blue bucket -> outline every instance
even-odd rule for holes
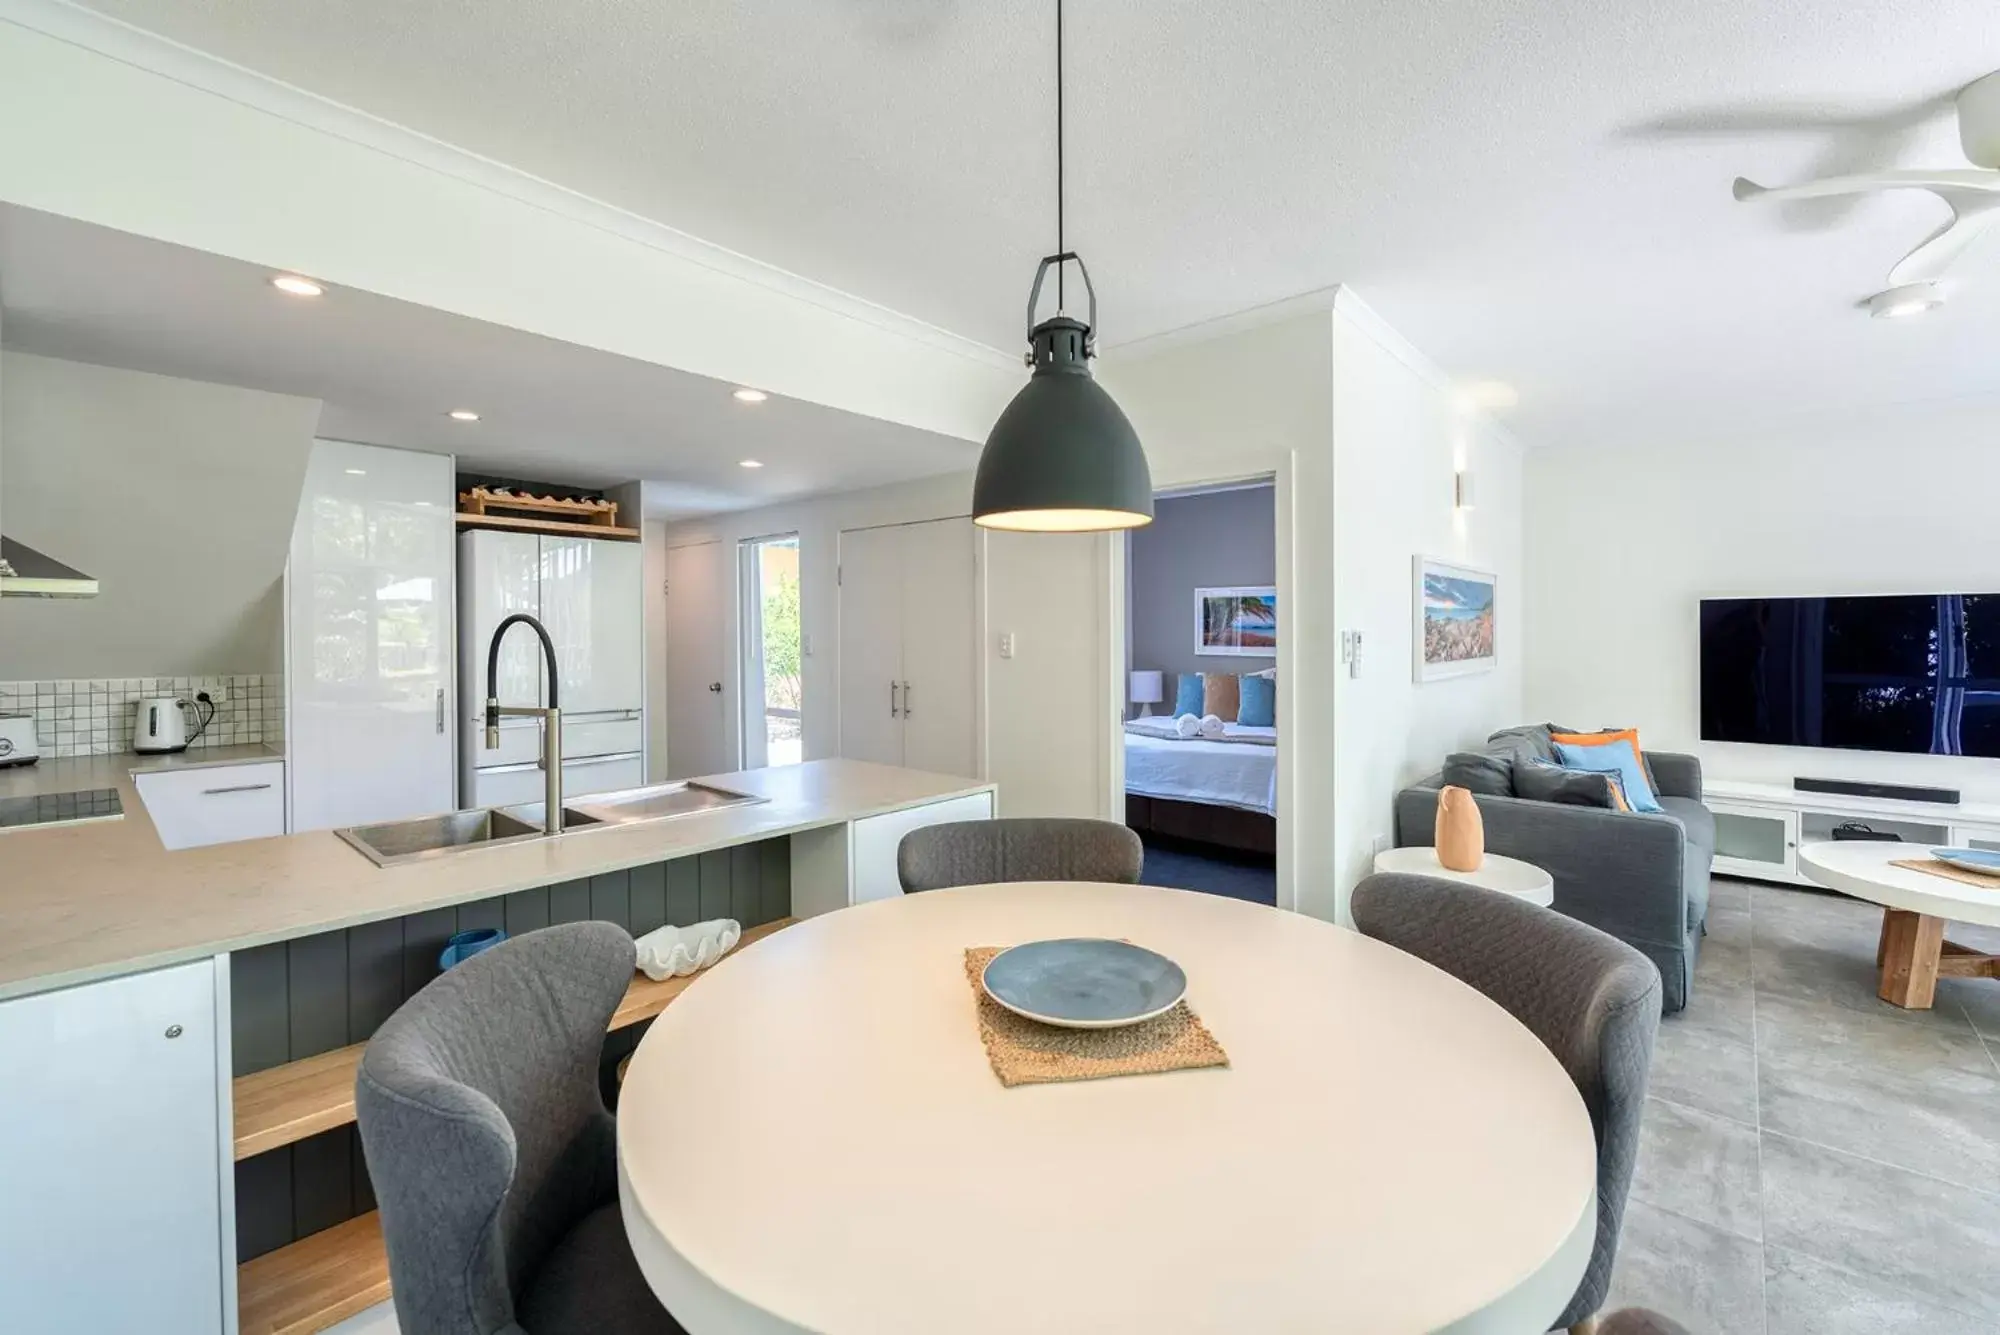
[[[447,970],[469,958],[506,940],[507,934],[503,929],[487,928],[459,932],[450,937],[439,958],[440,970]]]

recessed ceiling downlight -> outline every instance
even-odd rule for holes
[[[480,420],[480,414],[476,411],[468,409],[457,409],[449,411],[448,415],[452,420],[460,422],[476,422]]]
[[[745,387],[739,387],[733,391],[733,397],[740,402],[753,404],[765,402],[769,397],[767,393],[757,389]]]
[[[272,286],[282,292],[299,297],[312,298],[321,297],[324,293],[324,286],[310,279],[296,274],[278,274],[269,280]]]
[[[1470,383],[1461,390],[1461,399],[1469,407],[1480,410],[1499,411],[1516,407],[1519,402],[1519,392],[1510,384],[1497,380],[1482,380]]]
[[[1942,305],[1944,301],[1944,291],[1936,282],[1919,282],[1890,288],[1871,296],[1865,303],[1872,317],[1882,319],[1907,319],[1922,315]]]

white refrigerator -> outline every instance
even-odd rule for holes
[[[544,793],[539,718],[503,717],[500,748],[485,749],[484,732],[488,646],[500,621],[516,611],[535,615],[549,631],[556,653],[563,738],[563,792],[569,797],[642,785],[645,780],[641,545],[632,541],[477,530],[460,534],[458,579],[461,724],[460,803],[467,808],[540,801]],[[542,649],[531,628],[514,627],[501,647],[496,696],[502,705],[547,705],[549,692]]]

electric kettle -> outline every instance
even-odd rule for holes
[[[188,741],[184,703],[171,696],[139,699],[135,707],[133,750],[140,753],[178,752],[187,749]]]

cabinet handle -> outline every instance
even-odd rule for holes
[[[273,786],[269,783],[255,783],[204,789],[203,795],[217,795],[267,790]]]
[[[899,717],[899,712],[897,700],[898,683],[893,680],[890,683],[890,712],[892,718]]]
[[[180,1038],[184,1031],[180,1024],[176,1023],[170,1025],[165,1029],[164,1034],[165,1038],[171,1040]]]
[[[445,730],[445,691],[441,686],[436,689],[435,702],[435,729],[437,734],[442,735]]]
[[[911,688],[909,683],[906,681],[901,683],[903,692],[902,701],[903,715],[906,719],[914,714],[910,704],[911,696]]]

